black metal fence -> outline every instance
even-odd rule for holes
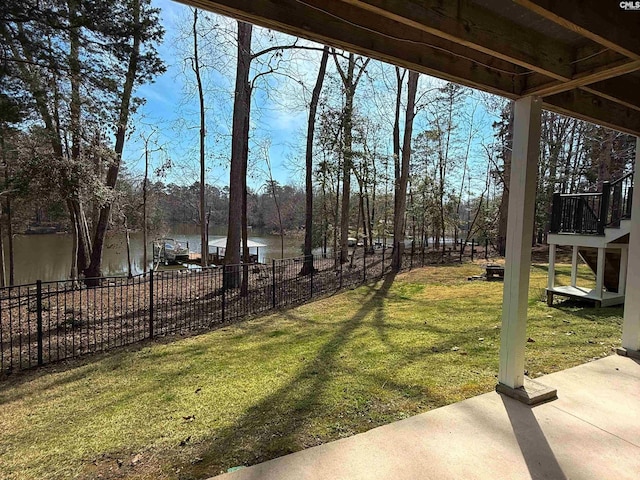
[[[210,329],[254,314],[301,304],[314,298],[380,278],[391,271],[392,248],[380,248],[368,253],[357,247],[346,263],[320,256],[313,256],[311,274],[301,274],[304,257],[274,260],[267,264],[259,264],[157,271],[131,277],[103,277],[94,288],[65,281],[41,282],[0,289],[0,377],[12,372],[136,343],[159,336]],[[412,244],[403,250],[403,270],[441,261],[441,254]]]

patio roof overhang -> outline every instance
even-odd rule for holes
[[[635,6],[638,2],[564,0],[454,0],[178,0],[185,3],[259,25],[358,53],[515,100],[532,94],[542,98],[543,108],[640,136],[640,11],[633,11],[622,6]]]
[[[538,157],[540,153],[540,124],[542,107],[637,136],[636,163],[640,162],[640,4],[635,1],[529,0],[178,0],[185,3],[252,23],[344,49],[515,100],[513,145],[510,180],[499,376],[498,390],[530,403],[550,398],[556,391],[529,383],[524,374],[528,294]],[[633,195],[627,273],[627,291],[640,291],[640,195]],[[640,295],[628,295],[626,299],[622,339],[622,352],[640,358]],[[635,169],[635,185],[640,184],[640,169]]]

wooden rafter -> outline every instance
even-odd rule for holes
[[[635,60],[640,60],[640,50],[639,21],[637,12],[624,12],[617,1],[612,2],[598,1],[587,2],[548,0],[513,0],[518,4],[525,7],[533,12],[606,47]]]
[[[632,78],[628,76],[622,76],[602,81],[582,88],[585,91],[602,97],[610,101],[618,103],[626,107],[640,112],[640,90],[638,86],[640,83],[640,78],[636,77]]]
[[[390,2],[383,0],[341,0],[345,2],[375,13],[385,18],[389,18],[408,26],[448,40],[455,44],[459,44],[505,60],[558,80],[569,80],[573,74],[570,63],[574,56],[573,50],[568,46],[547,37],[531,29],[524,28],[498,16],[492,12],[470,2],[440,1],[436,0],[420,1],[411,0]]]
[[[205,0],[188,0],[189,4],[208,9],[265,27],[277,29],[286,33],[313,40],[399,65],[417,71],[462,84],[512,98],[517,97],[522,88],[527,72],[513,64],[478,51],[454,44],[416,29],[409,29],[403,24],[343,2],[328,2],[317,0],[292,1],[262,0],[219,0],[212,2]]]
[[[527,95],[548,96],[578,87],[587,86],[594,83],[616,77],[639,70],[640,70],[640,61],[635,61],[624,60],[615,65],[608,65],[590,72],[577,75],[571,80],[564,82],[560,82],[556,81],[541,85],[526,88],[521,95]]]
[[[512,0],[546,20],[539,23],[510,16],[522,14],[521,7],[505,8],[503,17],[498,3],[491,11],[484,3],[471,0],[444,1],[438,0],[178,0],[186,3],[259,25],[343,49],[513,99],[531,95],[543,96],[545,108],[638,135],[640,131],[640,104],[635,83],[638,75],[628,73],[640,70],[640,45],[637,12],[622,12],[616,2],[589,2],[588,10],[579,0]],[[564,35],[560,29],[547,36],[549,20],[574,33]]]
[[[616,101],[612,101],[599,95],[579,89],[575,89],[543,98],[544,107],[549,110],[566,115],[571,116],[612,128],[617,130],[636,135],[640,135],[640,115],[638,111],[624,106]]]

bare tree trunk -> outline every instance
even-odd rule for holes
[[[149,157],[148,145],[145,141],[145,167],[142,187],[143,201],[143,272],[147,272],[148,262],[148,222],[147,201],[148,179]]]
[[[357,249],[358,244],[359,230],[359,226],[361,221],[362,215],[362,198],[360,195],[358,205],[358,210],[355,233],[356,243],[350,259],[350,267],[353,268]]]
[[[365,208],[364,194],[364,190],[362,184],[359,187],[359,209],[361,213],[360,216],[362,222],[363,232],[362,234],[363,240],[364,249],[367,250],[369,244],[367,220]]]
[[[7,241],[9,261],[9,286],[13,286],[15,283],[15,261],[14,248],[13,235],[12,214],[11,197],[9,193],[6,199],[6,208],[7,230]]]
[[[351,172],[353,168],[353,136],[352,132],[353,126],[353,105],[356,89],[360,79],[365,70],[370,59],[366,59],[360,67],[358,73],[355,73],[356,63],[355,54],[349,53],[347,71],[345,72],[340,65],[335,54],[334,56],[336,67],[342,80],[345,91],[345,104],[342,118],[343,124],[343,178],[342,199],[340,225],[341,225],[340,254],[340,260],[343,264],[348,261],[348,238],[350,203],[350,188]]]
[[[333,250],[334,260],[337,262],[341,262],[341,257],[340,253],[338,249],[338,228],[340,205],[340,169],[338,168],[336,175],[336,189],[334,214],[333,231]],[[336,262],[336,267],[338,266]]]
[[[194,16],[193,23],[193,39],[194,57],[192,65],[196,78],[198,90],[200,113],[200,177],[199,206],[200,226],[201,248],[201,266],[206,267],[208,263],[207,228],[205,217],[206,207],[205,191],[206,187],[205,168],[205,111],[203,87],[201,79],[199,58],[197,25],[198,13],[198,9],[194,7],[193,12]]]
[[[6,287],[5,261],[4,244],[2,222],[0,219],[0,287]],[[4,214],[0,214],[0,218],[5,216]]]
[[[375,212],[371,209],[369,194],[365,183],[365,188],[364,192],[366,205],[365,206],[365,220],[367,228],[369,253],[373,253],[373,247],[374,243],[373,236],[373,216]],[[374,185],[374,197],[372,202],[375,209],[375,182]]]
[[[131,254],[130,239],[130,235],[126,216],[127,215],[123,214],[123,226],[125,230],[126,245],[127,257],[128,275],[128,279],[133,277],[132,269]]]
[[[245,132],[251,100],[249,79],[251,56],[252,25],[238,21],[238,50],[234,106],[232,124],[231,163],[230,173],[228,231],[225,253],[225,265],[236,265],[240,263],[240,250],[243,221],[243,202],[246,179],[243,174],[247,170],[244,165],[246,140]],[[240,285],[239,271],[228,272],[225,276],[224,288],[236,288]]]
[[[71,149],[71,159],[74,164],[79,161],[80,153],[81,136],[80,127],[81,104],[80,89],[81,76],[79,59],[80,41],[78,28],[69,28],[69,38],[70,46],[69,61],[71,92],[70,111],[70,124],[72,148]],[[77,205],[74,198],[74,214],[72,217],[77,224],[77,245],[74,249],[77,256],[76,266],[83,270],[89,265],[89,250],[90,240],[84,233],[82,222],[82,216],[80,215],[81,205],[78,195],[76,193]],[[70,21],[76,15],[78,8],[78,3],[73,0],[68,2],[69,13]],[[77,186],[73,188],[77,191]],[[78,272],[76,269],[76,279]]]
[[[394,211],[394,253],[392,261],[392,269],[398,271],[402,265],[402,255],[404,248],[404,231],[405,227],[404,220],[406,208],[407,187],[411,154],[411,145],[413,122],[415,115],[415,101],[419,74],[410,70],[408,78],[408,89],[402,155],[401,170],[396,189],[397,194],[396,205],[396,211]]]
[[[284,258],[284,231],[281,212],[280,204],[278,201],[276,189],[276,183],[273,177],[271,164],[268,149],[265,149],[265,160],[267,167],[267,171],[269,178],[269,183],[270,191],[272,195],[276,209],[278,219],[279,229],[281,244],[281,258]]]
[[[310,104],[307,132],[306,151],[305,192],[306,196],[305,215],[304,263],[300,273],[302,275],[306,275],[311,273],[313,269],[312,244],[313,228],[313,184],[312,180],[313,166],[313,148],[315,124],[317,107],[320,96],[325,75],[329,52],[329,47],[325,46],[322,55],[319,69]]]
[[[78,198],[77,193],[73,193],[71,198],[67,200],[67,207],[69,211],[72,228],[76,237],[76,243],[72,248],[72,280],[76,280],[80,272],[84,271],[88,266],[91,255],[90,250],[90,238],[82,206]],[[75,277],[73,275],[75,270]]]
[[[242,225],[242,240],[243,270],[241,289],[241,296],[248,296],[248,267],[250,259],[249,257],[248,236],[248,189],[246,180],[248,169],[248,155],[250,119],[250,106],[251,90],[249,90],[248,96],[249,100],[244,121],[244,143],[242,151],[243,160],[242,175],[243,184],[242,213],[241,219]]]
[[[4,173],[5,189],[7,189],[4,208],[0,205],[0,272],[0,281],[2,287],[7,286],[5,253],[2,224],[2,220],[6,221],[7,240],[9,261],[9,281],[8,285],[14,286],[14,260],[13,237],[12,226],[11,203],[11,194],[9,186],[9,167],[7,161],[5,143],[5,133],[6,129],[4,121],[0,128],[0,148],[2,152],[2,162],[4,165]]]
[[[406,74],[406,70],[402,70],[398,67],[395,67],[397,86],[394,121],[393,132],[393,151],[394,173],[394,227],[392,251],[392,263],[397,254],[399,259],[402,255],[397,252],[398,244],[395,238],[396,227],[395,226],[396,212],[399,211],[398,201],[400,196],[399,191],[401,173],[400,158],[400,126],[401,104],[402,93],[404,78]],[[386,218],[385,220],[385,231],[386,229]]]
[[[0,203],[0,286],[2,287],[6,286],[6,274],[5,259],[4,244],[2,223],[5,218],[5,213],[2,205]],[[0,118],[0,150],[2,154],[2,162],[5,168],[5,184],[4,188],[8,190],[9,189],[8,178],[8,165],[7,161],[5,141],[6,123]],[[7,203],[8,201],[8,195],[7,197]]]
[[[71,218],[70,220],[72,231],[72,254],[71,259],[70,278],[75,287],[78,279],[78,261],[79,239],[78,223],[75,217],[75,213],[73,209],[70,209],[70,214]]]
[[[115,159],[109,167],[107,173],[106,186],[111,192],[115,190],[122,157],[130,111],[130,105],[138,68],[141,40],[140,29],[136,29],[133,39],[133,44],[130,52],[126,77],[120,103],[118,125],[116,133],[115,152]],[[102,273],[102,256],[113,200],[109,199],[101,208],[95,231],[91,254],[91,263],[84,273],[88,277],[100,277]],[[141,6],[139,0],[133,0],[133,23],[139,26]],[[97,281],[92,281],[91,285],[96,285]]]
[[[482,210],[482,206],[486,195],[488,194],[491,180],[489,167],[488,165],[486,173],[485,187],[479,199],[477,208],[472,221],[468,222],[468,226],[466,236],[461,246],[459,259],[461,263],[462,262],[464,251],[466,245],[473,236],[473,230],[476,224]]]
[[[353,85],[355,63],[353,54],[350,54],[345,84],[345,105],[343,115],[344,143],[343,150],[342,198],[341,212],[340,241],[340,259],[341,263],[345,263],[348,259],[348,240],[350,205],[350,189],[352,165],[352,125],[353,103],[355,92]]]
[[[323,231],[322,250],[323,258],[327,258],[328,240],[327,236],[328,234],[329,214],[329,210],[327,204],[327,199],[326,184],[327,180],[326,175],[327,173],[326,168],[323,167],[321,181],[321,185],[323,204],[322,203],[323,217]]]
[[[366,185],[365,186],[365,191],[367,206],[367,219],[369,227],[369,237],[371,253],[373,253],[374,245],[373,232],[376,219],[376,194],[378,183],[376,164],[376,158],[374,154],[372,161],[373,179],[371,196]]]

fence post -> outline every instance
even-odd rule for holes
[[[37,360],[39,366],[43,365],[43,332],[42,309],[42,280],[37,280],[36,284],[37,304]]]
[[[474,258],[475,240],[476,239],[472,239],[471,248],[471,260],[473,263]]]
[[[152,268],[149,273],[150,273],[150,279],[149,296],[150,294],[149,303],[149,338],[153,340],[154,334],[154,300],[153,302],[154,294],[154,271]]]
[[[313,297],[313,285],[314,265],[314,256],[315,255],[311,254],[311,262],[310,281],[310,299],[314,298]]]
[[[488,260],[488,250],[489,242],[488,238],[485,238],[485,260]]]
[[[602,191],[601,202],[599,206],[597,232],[599,234],[604,234],[605,226],[608,222],[610,202],[611,184],[609,181],[604,181],[602,187]]]
[[[222,286],[221,284],[222,291],[221,320],[223,324],[225,320],[226,298],[226,278],[228,265],[224,265],[222,271]]]
[[[550,233],[557,233],[560,231],[562,223],[562,198],[560,193],[554,193],[552,199],[552,210],[550,226]]]
[[[272,259],[272,308],[275,309],[276,307],[276,272],[275,259]]]

